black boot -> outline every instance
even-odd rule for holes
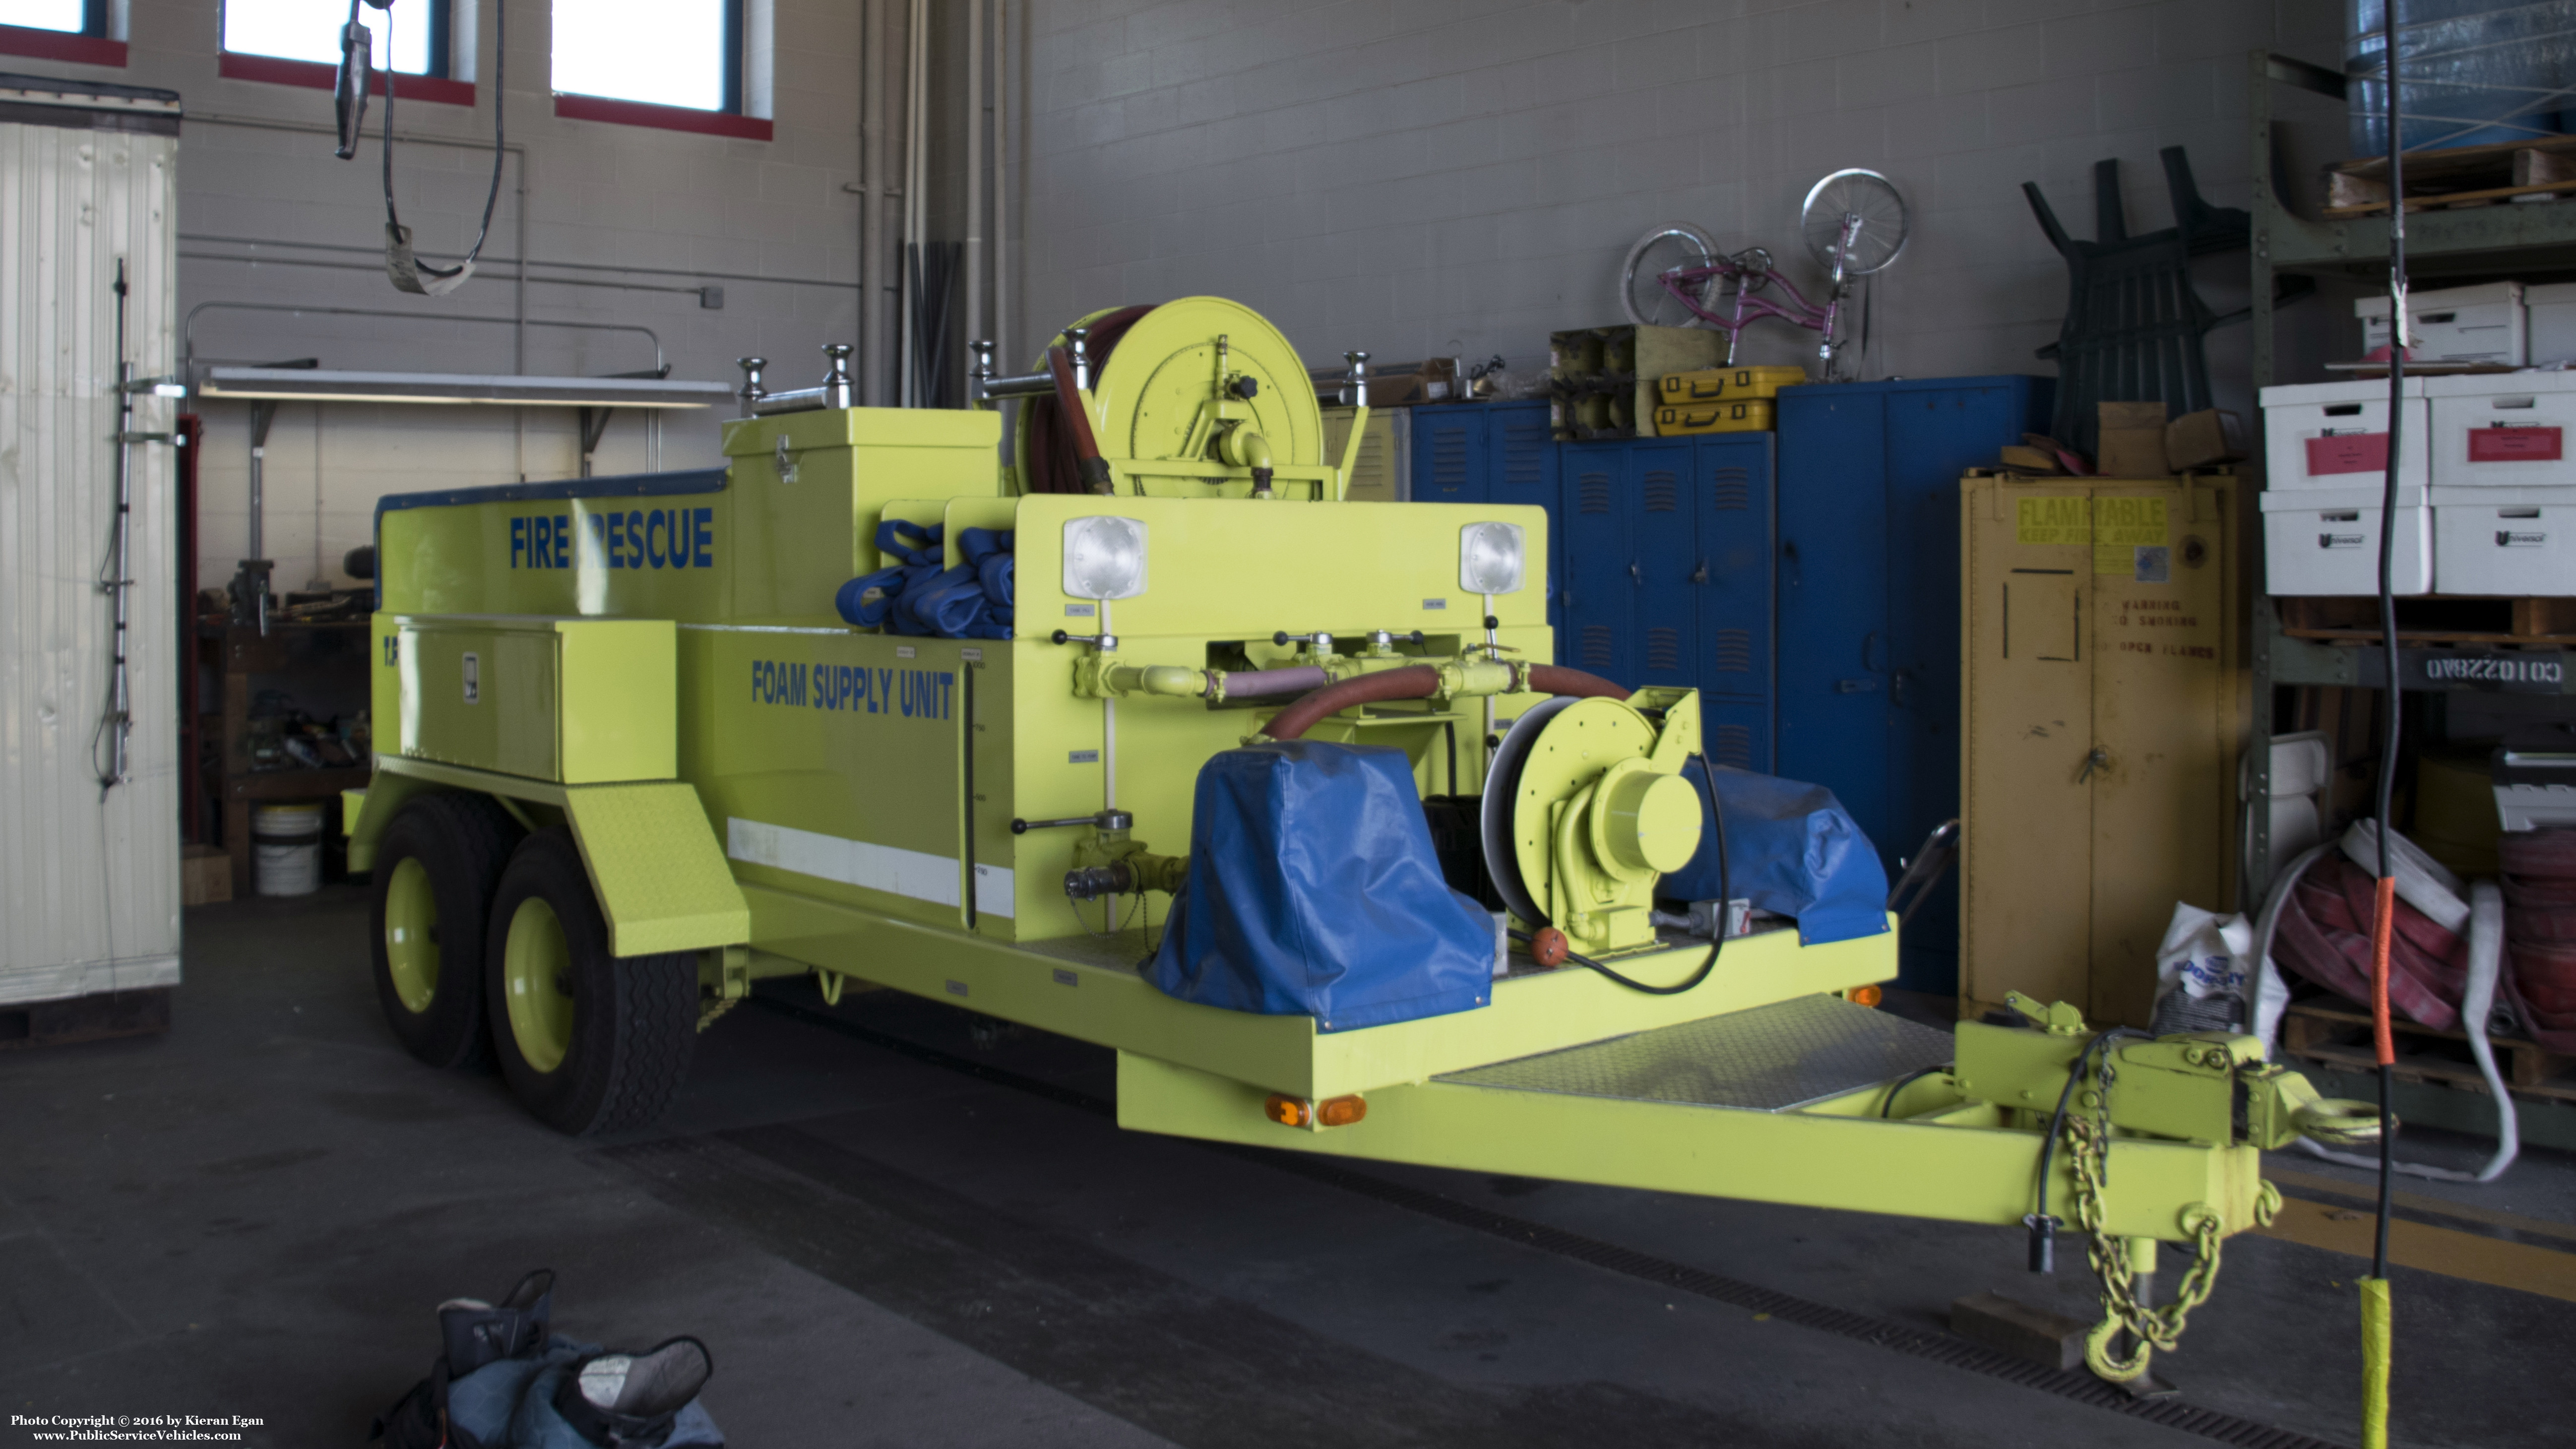
[[[562,1380],[552,1403],[557,1412],[590,1443],[603,1446],[659,1446],[670,1436],[676,1415],[696,1398],[712,1373],[712,1359],[702,1341],[687,1336],[671,1339],[642,1355],[598,1354],[577,1362]]]
[[[555,1276],[551,1270],[541,1269],[527,1274],[498,1306],[476,1299],[454,1299],[440,1305],[438,1313],[449,1376],[459,1379],[492,1362],[541,1352],[550,1333],[551,1292]]]

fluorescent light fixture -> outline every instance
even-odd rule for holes
[[[1145,591],[1147,530],[1143,521],[1115,516],[1086,516],[1066,521],[1063,531],[1063,592],[1075,598],[1108,601],[1133,597]]]
[[[199,397],[215,399],[364,402],[422,404],[656,408],[679,409],[728,405],[735,399],[732,388],[723,383],[644,378],[603,378],[340,371],[276,368],[216,367],[207,369],[197,389]]]
[[[1460,545],[1460,585],[1465,592],[1482,595],[1508,594],[1521,590],[1525,579],[1525,532],[1520,525],[1496,521],[1471,523],[1462,527]]]

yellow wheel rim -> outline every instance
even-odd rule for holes
[[[427,871],[416,858],[406,857],[397,864],[388,886],[385,908],[385,953],[392,986],[405,1011],[415,1014],[426,1012],[436,994],[440,965],[435,894]]]
[[[540,898],[523,900],[512,917],[505,944],[504,977],[507,1017],[516,1047],[525,1062],[540,1073],[556,1070],[568,1053],[576,1006],[568,990],[572,958],[560,921],[550,906]]]

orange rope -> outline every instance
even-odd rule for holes
[[[2372,926],[2372,1014],[2377,1061],[2380,1066],[2392,1066],[2395,1060],[2389,996],[2390,965],[2395,907],[2396,880],[2392,877],[2382,877],[2376,883],[2375,913]]]

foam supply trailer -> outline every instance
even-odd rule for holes
[[[2377,1130],[2371,1108],[2322,1099],[2245,1035],[2091,1032],[2073,1006],[2012,999],[2024,1023],[1933,1030],[1865,1006],[1898,962],[1877,854],[1825,790],[1703,763],[1700,697],[1555,667],[1546,604],[1547,515],[1538,507],[1425,503],[1342,507],[1364,414],[1331,457],[1307,370],[1277,330],[1236,303],[1199,297],[1085,317],[1016,377],[981,364],[968,410],[852,408],[845,380],[772,394],[749,382],[719,468],[385,498],[375,519],[381,569],[372,662],[378,769],[347,813],[352,869],[372,869],[377,992],[392,1028],[423,1062],[451,1067],[489,1052],[532,1113],[571,1134],[649,1124],[685,1076],[696,1037],[765,978],[811,977],[827,1001],[858,981],[1114,1048],[1122,1127],[1292,1151],[2028,1228],[2035,1258],[2078,1228],[2125,1291],[2169,1243],[2194,1254],[2173,1305],[2147,1309],[2126,1291],[2093,1336],[2096,1371],[2133,1377],[2212,1283],[2224,1238],[2265,1222],[2279,1201],[2258,1154],[2304,1136],[2348,1144]],[[1008,464],[1000,464],[1004,399],[1019,399]]]

